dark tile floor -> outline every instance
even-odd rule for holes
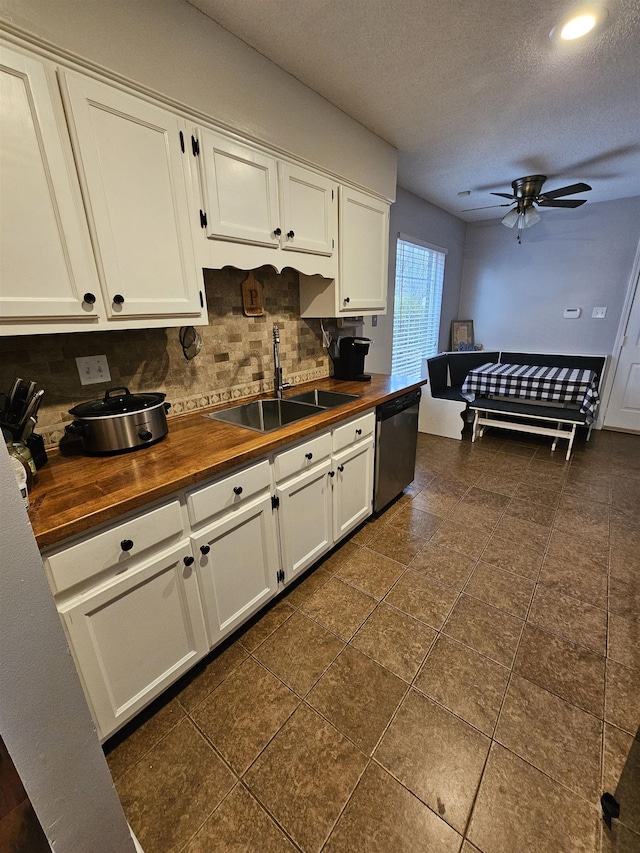
[[[597,431],[589,444],[578,444],[569,464],[545,443],[489,434],[475,444],[420,435],[415,484],[379,518],[367,523],[250,626],[231,639],[108,746],[108,759],[126,814],[146,853],[278,853],[288,851],[315,853],[639,853],[640,844],[640,437]],[[599,797],[607,789],[622,803],[621,817],[610,833],[600,820]]]

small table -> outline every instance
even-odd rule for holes
[[[474,403],[475,415],[473,437],[475,441],[477,427],[489,425],[554,436],[553,451],[559,437],[569,438],[568,460],[578,422],[589,426],[589,436],[599,402],[597,374],[593,370],[550,366],[489,363],[470,370],[462,387],[462,395],[472,403],[479,397],[488,398],[486,408],[480,402]],[[479,416],[480,411],[547,421],[557,421],[557,428],[516,424]],[[530,405],[527,411],[519,410],[516,401]],[[501,411],[497,397],[505,400]],[[569,428],[565,430],[561,424],[568,424]],[[540,406],[539,413],[534,409],[536,405]]]

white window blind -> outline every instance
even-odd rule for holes
[[[392,359],[392,373],[403,375],[421,375],[422,358],[434,356],[438,350],[438,345],[446,249],[430,245],[399,233],[397,242]]]

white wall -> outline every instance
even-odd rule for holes
[[[397,150],[182,0],[5,0],[0,0],[0,21],[26,31],[115,72],[249,135],[326,169],[390,199],[395,198]]]
[[[15,479],[4,442],[0,442],[0,611],[0,731],[53,851],[100,851],[104,853],[133,853],[134,849],[125,818],[110,775],[51,594],[37,546]]]
[[[378,326],[372,327],[370,318],[365,318],[363,334],[373,339],[374,343],[366,360],[366,370],[386,374],[391,374],[394,294],[395,290],[395,255],[397,234],[401,233],[449,249],[446,260],[440,332],[439,350],[448,350],[451,320],[458,318],[458,309],[462,279],[464,244],[467,225],[461,220],[398,186],[396,203],[391,206],[390,225],[389,274],[388,297],[388,314],[378,316]]]
[[[468,224],[460,309],[461,318],[474,320],[475,338],[489,349],[596,354],[612,353],[640,233],[640,196],[616,201],[587,204],[576,210],[542,210],[540,222],[523,233],[522,245],[518,245],[514,231],[503,226],[499,220]],[[575,307],[583,309],[580,319],[563,319],[563,309]],[[607,306],[605,320],[591,319],[594,306]]]

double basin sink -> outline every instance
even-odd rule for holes
[[[235,406],[205,415],[208,418],[266,433],[328,409],[339,406],[357,399],[358,395],[316,389],[312,389],[283,399],[263,399]]]

